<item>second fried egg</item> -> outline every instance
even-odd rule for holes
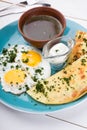
[[[12,64],[8,64],[7,67],[8,67],[4,72],[3,70],[0,72],[1,84],[3,86],[3,90],[7,92],[10,92],[16,94],[20,94],[24,92],[31,87],[34,83],[32,79],[21,66],[17,66],[19,65],[14,63]]]

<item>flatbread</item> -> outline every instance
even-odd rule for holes
[[[84,32],[79,30],[79,31],[76,32],[75,39],[76,42],[81,42],[85,40],[83,39],[87,39],[87,32]]]
[[[42,103],[47,104],[62,104],[66,103],[71,102],[79,98],[83,95],[86,94],[87,90],[87,55],[83,55],[83,56],[74,62],[70,65],[66,67],[62,70],[54,75],[48,78],[47,80],[38,82],[38,83],[27,91],[28,94],[34,99]]]
[[[67,65],[71,64],[82,56],[82,55],[87,54],[87,32],[77,31],[75,38],[75,45],[71,53],[67,62]]]

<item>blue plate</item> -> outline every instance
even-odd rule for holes
[[[6,92],[2,90],[2,86],[0,84],[0,99],[1,99],[0,101],[6,105],[14,109],[25,112],[32,113],[46,113],[55,111],[69,107],[75,105],[79,103],[85,99],[86,99],[87,96],[86,95],[75,101],[67,104],[59,105],[45,105],[34,100],[28,95],[26,94],[25,93],[19,96],[9,93],[6,93]],[[0,51],[9,44],[28,44],[23,38],[20,34],[18,30],[18,22],[16,21],[8,25],[2,29],[0,31]],[[67,24],[66,29],[64,33],[64,35],[67,35],[73,38],[74,38],[77,30],[87,31],[87,29],[86,29],[80,25],[72,21],[68,20],[67,19]]]

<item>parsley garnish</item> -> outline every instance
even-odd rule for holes
[[[65,77],[62,79],[67,83],[68,87],[70,84],[71,76],[67,78]]]
[[[6,55],[8,51],[8,50],[4,48],[2,52],[4,56],[5,55]]]
[[[10,51],[8,55],[9,55],[8,63],[9,62],[11,63],[14,62],[16,57],[16,53],[14,51]]]
[[[24,63],[28,63],[29,61],[29,59],[27,57],[26,59],[22,59],[23,64]]]
[[[81,65],[84,65],[85,67],[86,63],[86,59],[81,59]]]
[[[36,88],[37,92],[41,92],[44,93],[45,91],[43,84],[39,81],[38,81],[36,85]]]

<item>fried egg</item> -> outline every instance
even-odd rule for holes
[[[9,92],[16,94],[20,94],[24,92],[34,84],[33,80],[31,79],[30,75],[28,75],[24,69],[20,66],[17,65],[19,64],[14,64],[16,63],[12,64],[8,64],[6,70],[4,70],[0,71],[1,84],[3,88],[4,91]]]
[[[48,78],[51,74],[51,69],[50,65],[47,61],[43,59],[41,52],[39,50],[35,48],[30,46],[26,47],[27,46],[19,45],[21,46],[17,48],[21,48],[19,50],[19,52],[16,58],[16,62],[20,62],[20,63],[26,70],[31,76],[32,78],[35,82],[38,80],[44,79]]]
[[[16,94],[20,94],[26,91],[26,89],[32,87],[37,81],[46,79],[47,78],[51,75],[51,68],[49,63],[45,60],[44,60],[42,55],[40,51],[34,47],[25,45],[13,45],[6,49],[3,49],[2,54],[0,56],[0,78],[2,87],[6,92],[10,92]]]

